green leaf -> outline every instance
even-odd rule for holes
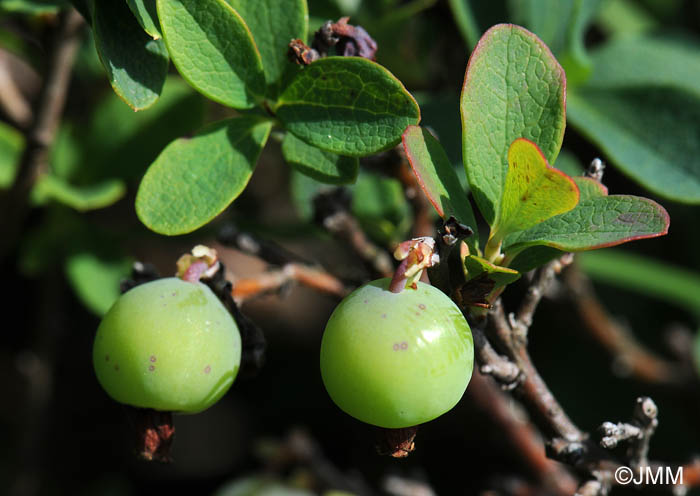
[[[490,225],[497,219],[508,167],[507,152],[510,145],[515,139],[523,137],[533,141],[542,151],[548,163],[554,163],[561,146],[565,124],[565,79],[564,72],[549,50],[535,35],[520,27],[511,25],[497,25],[485,33],[470,58],[465,77],[461,100],[463,139],[463,158],[472,193],[479,208]]]
[[[85,239],[85,231],[89,229],[85,217],[70,209],[57,206],[57,208],[44,209],[43,214],[36,225],[27,228],[22,238],[18,251],[18,267],[22,274],[28,277],[36,277],[50,267],[63,262],[64,257],[74,249],[75,245],[83,243]],[[94,237],[94,230],[89,234]]]
[[[496,243],[512,232],[526,230],[556,215],[564,213],[574,208],[579,200],[579,191],[573,180],[557,169],[550,167],[537,145],[526,139],[520,137],[512,143],[508,151],[508,168],[499,215],[492,229],[491,237]]]
[[[493,290],[511,283],[520,278],[520,273],[510,268],[499,266],[492,263],[483,258],[474,255],[470,255],[464,258],[464,264],[466,271],[466,278],[467,282],[481,276],[493,281],[495,285]]]
[[[25,147],[23,135],[12,127],[0,121],[0,190],[5,189],[10,187],[14,181],[21,157]]]
[[[312,202],[314,198],[321,190],[332,187],[323,184],[298,171],[296,168],[292,168],[289,181],[290,195],[293,205],[299,219],[306,222],[311,222],[314,214]]]
[[[572,17],[574,13],[576,0],[520,0],[511,2],[511,16],[514,22],[525,27],[539,37],[554,53],[558,54],[565,50],[567,33],[572,23]]]
[[[461,189],[459,181],[453,168],[441,144],[426,130],[418,126],[408,126],[402,137],[404,149],[410,164],[421,188],[437,212],[445,220],[453,216],[461,223],[471,227],[475,233],[465,241],[472,251],[477,252],[478,240],[477,225],[466,193]]]
[[[252,116],[243,116],[210,125],[193,137],[178,139],[166,147],[150,167],[140,185],[136,199],[136,212],[142,222],[152,230],[161,234],[172,235],[188,233],[204,225],[225,209],[243,190],[251,177],[258,157],[269,135],[271,123]]]
[[[92,18],[97,52],[107,72],[110,83],[115,92],[135,111],[146,109],[156,102],[161,92],[168,71],[168,56],[163,41],[153,40],[140,26],[123,0],[105,1],[93,1]]]
[[[259,50],[262,61],[265,78],[268,86],[268,96],[274,100],[281,91],[280,79],[286,70],[295,65],[289,61],[287,55],[289,42],[293,39],[299,39],[306,40],[308,25],[308,12],[306,0],[226,0],[230,5],[239,13],[249,28]]]
[[[689,41],[649,38],[624,38],[604,45],[591,55],[594,69],[590,79],[586,83],[586,87],[607,88],[619,88],[656,86],[681,89],[700,97],[700,44]]]
[[[591,198],[608,195],[607,187],[595,180],[589,177],[574,177],[572,178],[578,187],[580,192],[580,201],[582,202]]]
[[[595,280],[624,289],[642,293],[664,300],[675,305],[681,306],[693,312],[700,314],[700,274],[690,271],[685,267],[676,266],[621,250],[605,250],[597,252],[592,252],[578,255],[576,260],[584,271]]]
[[[454,20],[460,32],[466,43],[469,50],[472,50],[476,45],[481,34],[481,31],[478,25],[471,7],[469,0],[447,0],[452,11]]]
[[[645,198],[623,195],[593,197],[581,202],[571,211],[551,218],[535,227],[508,236],[504,243],[507,258],[511,258],[521,250],[529,246],[544,245],[564,251],[581,251],[611,246],[634,240],[654,237],[667,234],[670,219],[665,209],[655,202]]]
[[[462,160],[462,144],[461,121],[459,107],[459,96],[450,91],[440,93],[426,92],[413,93],[420,108],[421,114],[421,127],[428,129],[440,142],[457,173],[463,188],[468,192],[468,186]]]
[[[518,279],[521,275],[516,271],[509,268],[496,265],[483,258],[473,255],[468,255],[463,259],[466,282],[459,289],[460,306],[476,306],[483,307],[490,304],[491,296],[494,292]]]
[[[608,0],[603,3],[597,16],[596,23],[599,28],[611,37],[616,38],[617,37],[638,36],[657,28],[660,19],[655,18],[644,6],[636,0]]]
[[[364,156],[393,147],[399,142],[403,131],[409,125],[419,123],[420,111],[414,99],[391,73],[378,64],[359,57],[327,57],[314,62],[299,73],[281,95],[276,113],[287,129],[308,143],[328,151],[349,156]]]
[[[359,162],[356,157],[346,157],[321,150],[302,141],[290,133],[287,133],[282,144],[282,152],[286,161],[295,167],[298,171],[323,183],[336,184],[348,184],[354,182],[358,174]]]
[[[36,204],[45,204],[51,199],[79,211],[85,211],[103,208],[111,205],[123,197],[126,191],[125,183],[118,179],[109,179],[102,182],[86,186],[75,186],[54,175],[49,174],[41,177],[32,190],[32,201]]]
[[[567,149],[563,148],[560,152],[555,164],[552,165],[571,177],[583,175],[584,169],[577,157]]]
[[[516,23],[525,26],[540,38],[552,51],[559,59],[566,70],[568,82],[585,80],[591,70],[591,63],[585,51],[583,42],[586,29],[590,21],[600,7],[601,0],[519,0],[511,2],[512,17]]]
[[[530,271],[564,255],[566,252],[547,246],[532,246],[518,253],[508,266],[517,271],[523,273]]]
[[[246,24],[237,12],[223,0],[157,0],[158,14],[164,38],[174,64],[182,76],[195,88],[206,96],[222,104],[239,109],[253,108],[263,96],[265,86],[261,57]]]
[[[472,51],[477,44],[481,36],[489,27],[506,20],[506,12],[511,3],[507,0],[491,0],[487,1],[479,0],[448,0],[454,20],[466,44],[468,51]]]
[[[376,242],[387,246],[405,240],[413,222],[411,209],[406,199],[402,185],[398,180],[381,175],[362,171],[358,177],[356,184],[352,190],[353,196],[351,209],[353,214],[359,221],[363,230]]]
[[[103,316],[120,295],[120,282],[128,276],[130,272],[131,262],[126,258],[104,259],[90,252],[78,252],[67,257],[65,263],[65,272],[69,283],[78,297],[86,307],[98,316]]]
[[[156,0],[126,0],[129,7],[144,31],[154,39],[158,39],[162,38],[159,22],[157,16]]]
[[[14,12],[33,15],[38,15],[55,14],[62,8],[67,7],[67,2],[64,0],[0,0],[0,11]]]
[[[690,204],[700,204],[700,142],[697,125],[700,120],[700,100],[685,92],[650,88],[602,89],[579,88],[569,93],[568,107],[570,122],[580,131],[600,147],[610,161],[625,173],[650,191],[662,197]]]
[[[104,99],[98,102],[88,122],[67,123],[61,128],[51,154],[52,172],[75,185],[91,184],[103,180],[116,177],[129,180],[140,179],[148,167],[168,143],[181,136],[191,134],[202,125],[205,99],[176,76],[167,78],[159,103],[147,112],[133,112],[111,93],[107,93]]]

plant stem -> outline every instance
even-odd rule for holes
[[[25,135],[25,150],[21,159],[17,176],[12,186],[0,203],[0,209],[3,213],[4,225],[0,226],[0,230],[3,234],[0,244],[0,260],[14,247],[29,210],[28,199],[31,190],[37,180],[48,167],[48,154],[56,134],[65,103],[74,61],[80,44],[80,35],[84,22],[81,16],[76,10],[71,8],[61,15],[59,24],[50,46],[51,51],[46,75],[34,114],[35,118]]]

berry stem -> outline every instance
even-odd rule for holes
[[[406,288],[408,279],[406,272],[409,265],[409,257],[401,261],[401,262],[395,271],[389,286],[389,290],[394,293],[398,294]]]
[[[396,458],[406,458],[415,448],[415,444],[414,440],[418,430],[418,426],[411,426],[403,428],[379,428],[376,435],[375,447],[379,455],[387,455]]]
[[[128,411],[133,417],[133,426],[135,431],[136,441],[136,449],[139,457],[148,461],[156,461],[164,463],[170,463],[172,459],[170,452],[175,433],[175,429],[171,412],[165,412],[148,409],[140,409],[128,407]]]

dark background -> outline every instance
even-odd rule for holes
[[[236,382],[222,401],[201,415],[176,417],[177,434],[171,466],[137,461],[132,453],[131,433],[124,409],[109,399],[96,382],[91,363],[92,340],[99,321],[75,297],[59,264],[50,264],[37,276],[29,277],[17,267],[23,244],[0,264],[3,290],[0,344],[0,495],[23,477],[42,495],[99,495],[210,494],[225,482],[269,469],[271,452],[295,429],[303,430],[317,443],[326,461],[345,473],[355,473],[375,488],[389,474],[425,481],[439,494],[477,494],[491,487],[509,494],[506,487],[513,480],[533,481],[533,475],[500,429],[471,399],[469,390],[458,407],[420,429],[415,453],[403,461],[377,456],[373,450],[373,429],[350,418],[332,404],[322,385],[318,368],[318,353],[323,326],[337,301],[298,285],[281,295],[266,296],[247,303],[242,308],[264,330],[268,343],[267,364],[255,379]],[[700,398],[654,386],[613,374],[610,357],[581,327],[570,302],[544,300],[537,312],[529,347],[536,366],[575,423],[590,432],[605,420],[628,420],[637,395],[652,395],[660,410],[660,425],[651,443],[651,458],[679,464],[700,453]],[[443,95],[439,103],[424,109],[424,124],[444,129],[450,121],[459,140],[458,98],[468,53],[444,1],[402,24],[398,39],[392,30],[369,32],[379,40],[378,61],[394,72],[412,92]],[[220,221],[235,221],[246,229],[257,230],[293,251],[358,280],[370,276],[349,250],[300,219],[295,213],[288,191],[289,172],[276,145],[267,149],[248,189]],[[123,200],[106,210],[84,214],[90,224],[118,231],[120,250],[137,259],[154,263],[163,274],[172,274],[177,257],[197,243],[212,244],[216,224],[184,237],[168,239],[151,234],[137,220],[133,208],[136,180]],[[672,322],[696,329],[694,316],[675,306],[633,293],[597,284],[598,294],[611,313],[630,325],[640,340],[664,355],[663,332]],[[633,243],[627,249],[697,271],[698,209],[655,198],[669,211],[672,221],[669,236]],[[86,69],[75,73],[66,112],[69,119],[87,121],[91,106],[111,92],[104,76]],[[700,33],[698,3],[688,0],[677,5],[663,20],[665,29]],[[264,269],[262,262],[219,246],[228,269],[238,278]],[[601,152],[569,126],[563,145],[584,164]],[[609,166],[603,180],[612,192],[654,197]],[[276,477],[297,482],[310,478],[310,463],[293,461],[276,470]],[[41,28],[21,16],[3,14],[0,25],[38,33]],[[35,209],[27,221],[25,232],[41,227],[48,214],[45,209]],[[335,14],[325,2],[310,1],[310,15]],[[522,295],[523,283],[507,291],[506,304],[512,309]],[[603,41],[606,34],[593,27],[587,35],[590,46]],[[659,2],[649,2],[642,5],[656,16]],[[508,20],[505,7],[493,22]],[[207,116],[216,116],[221,110],[209,107]],[[89,45],[80,56],[90,58]]]

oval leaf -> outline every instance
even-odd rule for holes
[[[91,252],[78,252],[67,257],[65,261],[65,271],[67,279],[77,296],[88,309],[98,316],[103,316],[120,295],[120,282],[129,277],[131,270],[131,261],[125,258],[102,258]]]
[[[509,253],[509,259],[508,266],[520,272],[526,272],[543,265],[548,262],[554,259],[562,256],[566,252],[544,245],[536,245],[525,248],[520,252],[518,248],[513,252]],[[580,194],[579,202],[584,202],[592,198],[600,197],[608,195],[607,187],[590,177],[577,176],[572,178],[578,187]]]
[[[666,210],[654,201],[640,197],[623,195],[593,197],[579,203],[573,210],[550,219],[532,228],[507,237],[504,244],[507,256],[511,257],[527,246],[544,245],[566,251],[582,251],[616,245],[633,240],[659,236],[667,233],[670,221]]]
[[[491,226],[497,218],[508,169],[507,154],[509,146],[515,139],[523,137],[533,141],[542,151],[548,163],[554,163],[562,143],[565,125],[565,76],[561,67],[549,50],[535,35],[518,26],[500,24],[488,30],[472,53],[467,67],[461,99],[461,108],[463,135],[463,159],[470,186],[480,210]]]
[[[608,195],[608,190],[606,186],[590,177],[572,177],[579,189],[580,195],[580,201],[584,201],[596,197]]]
[[[683,91],[647,87],[643,88],[609,89],[601,88],[578,88],[570,93],[569,106],[569,115],[572,125],[598,145],[612,163],[651,192],[665,198],[691,204],[700,204],[700,143],[697,124],[700,120],[700,99]]]
[[[289,42],[293,39],[299,39],[306,40],[308,25],[308,12],[306,0],[226,0],[230,5],[239,13],[251,31],[262,60],[264,73],[268,88],[268,96],[275,100],[281,89],[280,82],[282,75],[286,69],[294,69],[295,65],[289,61],[287,55]]]
[[[678,88],[700,96],[700,80],[697,76],[700,72],[700,44],[689,40],[684,41],[667,39],[640,37],[621,38],[609,43],[602,44],[600,48],[591,54],[594,69],[590,79],[585,82],[587,87],[611,88],[648,87],[653,86]]]
[[[254,107],[264,92],[264,79],[261,58],[250,32],[240,15],[223,0],[157,0],[158,14],[164,38],[174,64],[182,76],[195,88],[209,98],[228,106],[241,109]]]
[[[43,204],[50,200],[56,201],[79,211],[88,211],[108,207],[123,197],[126,191],[125,183],[118,179],[109,179],[86,186],[75,186],[56,176],[48,174],[42,177],[35,185],[32,191],[32,201],[37,204]]]
[[[579,265],[592,279],[627,290],[638,292],[667,301],[672,304],[684,307],[690,311],[700,314],[700,274],[691,270],[687,267],[676,266],[659,260],[616,249],[580,254],[576,259]]]
[[[352,189],[352,202],[351,209],[352,213],[358,220],[362,228],[373,240],[386,246],[390,246],[406,239],[413,222],[411,207],[406,199],[402,185],[397,179],[388,177],[380,174],[363,171],[359,176],[355,185]]]
[[[561,171],[549,166],[537,145],[521,137],[512,143],[508,152],[508,168],[498,220],[493,227],[491,238],[500,240],[510,233],[531,228],[549,218],[573,209],[579,201],[579,191],[574,181]]]
[[[168,67],[168,55],[162,40],[154,40],[145,33],[123,1],[97,1],[93,3],[92,16],[96,50],[108,75],[110,83],[116,94],[135,110],[143,110],[155,103],[159,96],[166,78]]]
[[[302,141],[290,133],[287,133],[282,144],[282,152],[286,161],[304,174],[321,182],[332,184],[346,184],[353,183],[356,179],[359,167],[359,160],[355,157],[346,157],[321,150]]]
[[[417,124],[420,119],[420,111],[414,99],[391,73],[378,64],[359,57],[327,57],[314,62],[298,74],[280,96],[277,114],[288,130],[307,142],[327,151],[350,156],[364,156],[392,147],[400,141],[401,135],[408,125]]]
[[[472,228],[475,233],[466,240],[472,251],[477,252],[478,240],[477,225],[466,193],[462,190],[455,171],[446,154],[441,144],[434,138],[430,132],[418,126],[409,126],[402,136],[403,146],[410,164],[421,188],[440,216],[444,219],[454,216],[459,222]]]
[[[154,39],[160,39],[162,36],[157,16],[156,0],[126,0],[129,7],[139,23],[146,33],[150,35]]]
[[[271,123],[252,116],[245,116],[216,123],[205,128],[192,138],[181,138],[168,145],[149,168],[140,185],[136,200],[136,211],[141,221],[153,231],[168,235],[188,233],[204,225],[220,213],[243,191],[251,176],[257,160],[271,130]]]

